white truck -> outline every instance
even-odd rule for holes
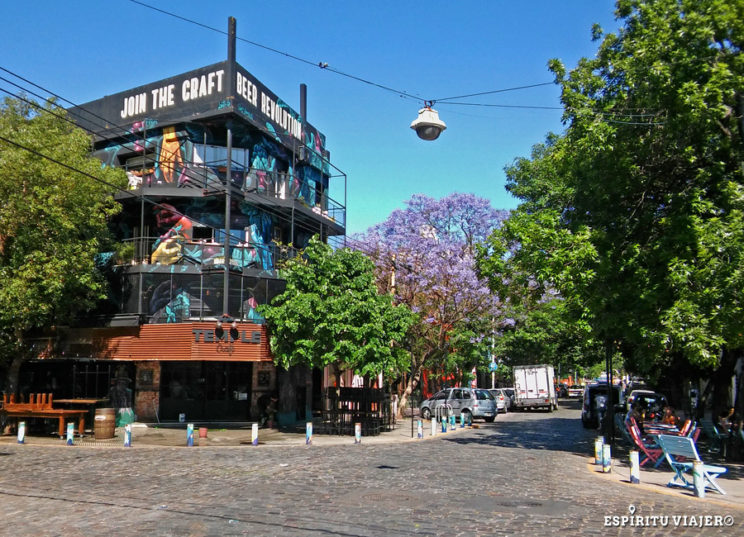
[[[517,409],[538,408],[545,408],[550,412],[557,408],[557,400],[554,381],[554,369],[552,365],[542,364],[538,365],[513,366],[515,397],[514,405]]]

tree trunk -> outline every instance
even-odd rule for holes
[[[13,394],[18,394],[20,368],[26,358],[20,354],[16,354],[12,361],[8,370],[8,374],[5,391],[8,395]]]
[[[28,352],[24,345],[24,340],[22,332],[16,328],[15,332],[17,349],[9,367],[5,390],[8,395],[13,394],[18,394],[19,386],[19,378],[21,365],[25,362],[28,357]]]
[[[402,418],[404,414],[404,410],[412,393],[418,385],[421,375],[421,366],[418,366],[413,373],[407,376],[406,387],[399,401],[398,410],[398,419]]]

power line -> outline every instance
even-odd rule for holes
[[[540,83],[509,88],[488,91],[458,96],[443,98],[435,99],[432,101],[440,103],[451,100],[467,98],[477,96],[487,95],[506,92],[543,86],[550,85],[554,85],[554,82],[547,82],[543,83]],[[458,103],[452,103],[455,104],[460,104]]]
[[[312,66],[316,66],[323,70],[329,71],[341,76],[390,92],[403,97],[426,103],[431,102],[441,102],[449,100],[507,92],[554,84],[554,82],[549,82],[492,90],[460,96],[437,99],[425,99],[407,92],[355,75],[342,71],[331,66],[326,62],[309,60],[284,51],[279,50],[248,39],[236,36],[237,40]],[[215,32],[228,36],[228,32],[166,10],[149,5],[139,0],[128,0],[133,3],[160,13]],[[524,108],[543,108],[541,107],[520,107]],[[462,103],[449,103],[453,104],[464,104]]]

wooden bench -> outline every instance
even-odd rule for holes
[[[65,436],[65,422],[70,418],[77,419],[78,425],[78,431],[81,436],[84,432],[86,410],[66,409],[53,408],[53,393],[46,393],[44,394],[30,394],[28,402],[17,402],[13,393],[9,396],[3,394],[2,406],[0,412],[8,418],[18,420],[18,418],[41,418],[58,419],[58,433],[60,437]]]

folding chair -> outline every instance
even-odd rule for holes
[[[679,435],[682,436],[688,436],[692,428],[693,424],[692,420],[688,419],[684,422],[684,423],[682,427],[680,428]]]
[[[727,454],[727,447],[729,439],[729,435],[726,433],[719,430],[712,420],[704,418],[700,421],[704,436],[705,435],[711,442],[710,448],[709,452],[715,451],[725,458]]]
[[[687,479],[684,473],[693,471],[693,461],[702,462],[692,439],[688,437],[667,435],[659,435],[659,444],[667,461],[675,473],[674,477],[668,482],[666,486],[681,486],[685,488],[694,488],[694,483]],[[701,469],[704,481],[704,486],[712,488],[721,494],[727,494],[717,483],[716,478],[727,471],[727,468],[702,464]]]
[[[643,466],[649,462],[653,462],[656,468],[663,460],[662,456],[663,452],[657,445],[644,442],[637,424],[634,418],[630,418],[626,423],[626,427],[631,436],[636,447],[641,450],[641,451],[644,456],[639,462],[640,466]]]

